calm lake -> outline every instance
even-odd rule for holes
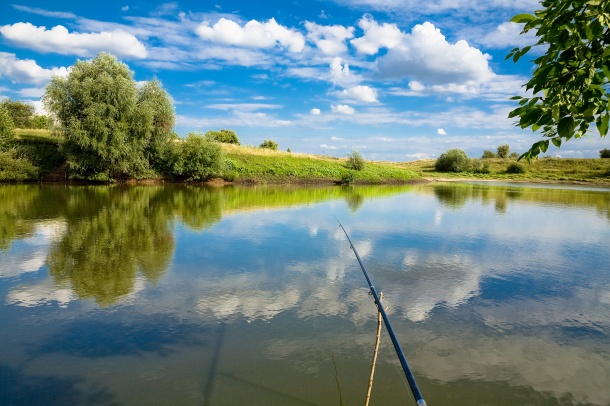
[[[377,327],[377,312],[363,274],[335,217],[344,224],[377,290],[384,293],[383,303],[428,405],[610,405],[610,189],[477,183],[370,187],[254,187],[140,186],[136,187],[0,185],[0,405],[364,405]],[[384,327],[370,405],[415,405]]]

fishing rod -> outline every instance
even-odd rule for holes
[[[386,313],[382,305],[378,294],[363,264],[361,259],[352,242],[347,232],[339,220],[335,218],[344,232],[360,266],[369,285],[370,291],[374,298],[375,303],[382,316],[384,322],[406,377],[411,391],[416,401],[418,406],[426,406],[426,403],[421,394],[403,351],[391,325]]]

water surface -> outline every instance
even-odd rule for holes
[[[376,333],[375,308],[355,258],[333,215],[343,221],[377,289],[383,292],[388,312],[428,405],[610,405],[610,191],[602,189],[476,184],[434,184],[398,187],[312,188],[269,187],[215,188],[188,186],[98,187],[0,185],[0,404],[15,405],[168,405],[363,405]],[[383,334],[371,405],[413,404],[389,339]]]

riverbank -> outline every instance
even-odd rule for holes
[[[433,159],[405,162],[366,161],[363,170],[350,169],[347,158],[297,153],[230,144],[222,144],[225,159],[222,174],[204,183],[213,185],[236,184],[317,184],[321,185],[344,184],[404,184],[435,181],[495,181],[582,184],[610,187],[610,159],[541,158],[530,163],[523,161],[516,164],[515,159],[472,159],[472,171],[455,173],[435,171]],[[0,182],[57,182],[62,183],[75,182],[69,178],[66,165],[59,153],[58,140],[42,129],[16,132],[16,153],[0,152]],[[125,180],[128,183],[155,183],[176,182],[180,180],[152,175],[144,179]],[[515,173],[510,167],[519,166],[520,173]]]

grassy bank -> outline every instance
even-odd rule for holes
[[[270,183],[352,183],[369,184],[398,183],[411,182],[422,178],[410,170],[393,164],[367,162],[363,170],[357,171],[347,168],[347,159],[324,156],[293,153],[229,144],[222,144],[226,155],[226,178],[235,182]]]
[[[224,180],[237,183],[314,184],[354,183],[359,184],[399,184],[428,179],[452,179],[493,180],[568,183],[582,183],[606,185],[610,186],[610,159],[541,158],[530,163],[523,161],[518,163],[524,173],[508,173],[509,166],[515,164],[515,159],[474,159],[476,171],[455,173],[435,171],[435,160],[424,160],[400,163],[384,162],[367,162],[363,170],[359,171],[349,169],[346,158],[294,153],[229,144],[222,144],[225,156]],[[46,130],[16,129],[15,141],[9,150],[0,152],[0,181],[65,180],[65,168],[61,167],[64,160],[58,152],[58,140]],[[56,172],[64,175],[53,176]]]
[[[591,158],[587,159],[565,158],[543,158],[530,162],[522,161],[518,163],[523,169],[525,173],[511,173],[507,172],[510,165],[516,163],[515,159],[490,158],[478,160],[480,167],[487,166],[487,173],[463,172],[456,173],[448,172],[437,172],[434,168],[435,160],[424,160],[395,164],[401,167],[414,172],[425,179],[461,179],[484,180],[527,181],[534,182],[565,183],[585,183],[605,185],[610,185],[610,159]]]

